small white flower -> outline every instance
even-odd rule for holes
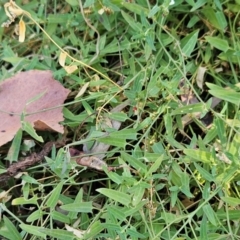
[[[175,3],[175,1],[173,0],[171,0],[169,5],[174,5]]]

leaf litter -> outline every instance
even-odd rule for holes
[[[69,148],[65,144],[65,140],[59,140],[55,142],[47,142],[39,153],[33,153],[20,161],[16,163],[11,164],[4,174],[0,174],[0,183],[5,182],[10,178],[17,175],[20,172],[31,166],[36,164],[42,161],[50,152],[54,144],[57,148],[66,146],[68,148],[70,156],[77,164],[81,166],[85,166],[99,171],[103,171],[105,167],[109,171],[113,171],[120,168],[122,168],[125,166],[112,167],[107,165],[103,158],[105,157],[110,145],[108,144],[96,142],[90,151],[85,143],[83,146],[83,150],[81,151],[73,147]],[[112,113],[121,112],[124,108],[130,104],[129,99],[114,108],[109,112]],[[113,129],[118,130],[121,126],[121,122],[114,120],[110,120]]]
[[[54,131],[63,133],[63,126],[58,123],[63,121],[62,106],[70,91],[62,86],[60,83],[53,78],[51,71],[30,70],[32,71],[21,72],[10,78],[3,81],[0,85],[0,146],[12,140],[16,133],[22,126],[23,121],[28,122],[37,130],[42,131]]]

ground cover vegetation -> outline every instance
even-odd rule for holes
[[[2,1],[0,20],[2,27],[0,31],[0,54],[1,58],[0,83],[8,84],[9,78],[20,72],[24,78],[18,91],[11,95],[14,104],[8,106],[18,105],[22,97],[41,86],[31,85],[29,79],[36,79],[41,82],[41,74],[50,73],[65,89],[68,96],[53,106],[41,110],[42,102],[53,102],[51,96],[61,90],[51,92],[49,100],[45,99],[45,92],[34,94],[26,105],[19,108],[22,112],[18,116],[18,126],[10,138],[6,141],[6,130],[1,130],[0,165],[0,235],[5,239],[153,239],[239,239],[240,192],[239,151],[240,137],[239,133],[240,119],[239,106],[240,102],[239,81],[240,52],[239,35],[239,1],[205,0],[148,1],[144,0],[83,0],[18,1]],[[50,111],[45,123],[53,121],[51,117],[56,114],[57,125],[63,113],[60,127],[55,124],[55,131],[50,131],[46,126],[37,128],[28,118],[28,104],[41,116]],[[4,98],[0,103],[0,112],[8,114],[7,126],[11,129],[13,110],[5,108]],[[0,125],[6,120],[1,114]],[[0,96],[5,88],[0,84]],[[55,107],[61,110],[56,113],[51,109]]]

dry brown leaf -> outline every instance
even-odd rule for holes
[[[24,21],[23,22],[22,17],[19,23],[19,42],[24,42],[25,38],[26,27]]]
[[[189,86],[187,85],[185,80],[184,79],[182,80],[181,81],[179,85],[179,89],[181,90],[181,96],[180,94],[181,100],[182,102],[187,105],[194,104],[199,102],[195,95],[194,94]]]
[[[65,65],[65,63],[67,55],[66,53],[61,51],[60,55],[59,56],[59,63],[63,68]]]
[[[72,66],[64,66],[65,71],[69,74],[70,74],[77,70],[79,68],[75,65],[70,65]]]
[[[19,16],[23,14],[23,10],[19,8],[17,8],[15,4],[10,3],[8,7],[7,7],[10,14],[10,18],[13,17]],[[9,17],[8,13],[7,16]]]
[[[75,99],[81,97],[86,91],[89,85],[89,82],[85,83],[81,89],[79,91],[75,98]]]
[[[66,89],[57,81],[52,77],[52,73],[48,71],[30,70],[32,71],[23,72],[19,73],[12,77],[6,80],[0,84],[0,146],[12,140],[17,131],[21,128],[21,115],[24,111],[27,116],[25,116],[24,120],[29,122],[38,130],[52,130],[63,133],[63,127],[58,123],[63,121],[62,107],[59,107],[65,100],[70,91]]]
[[[204,78],[205,73],[207,70],[207,68],[205,67],[199,66],[198,70],[197,71],[196,81],[198,86],[201,90],[203,90]]]
[[[83,238],[83,237],[86,232],[86,230],[82,230],[76,229],[66,224],[65,223],[66,230],[73,233],[75,236],[81,239]]]

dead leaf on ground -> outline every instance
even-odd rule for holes
[[[181,90],[181,96],[180,94],[181,100],[185,105],[187,105],[194,104],[199,102],[192,90],[187,84],[185,80],[184,79],[182,80],[181,81],[179,85],[179,89]]]
[[[205,73],[207,70],[207,68],[205,67],[199,66],[198,70],[197,71],[196,82],[198,86],[202,91],[203,89],[204,81],[204,77]]]
[[[2,191],[0,194],[0,203],[4,203],[8,202],[11,198],[13,196],[9,195],[9,192],[7,191]]]
[[[62,107],[61,107],[70,91],[66,89],[57,81],[53,77],[51,71],[30,70],[32,71],[23,72],[19,73],[12,77],[6,80],[0,84],[0,146],[12,140],[16,133],[21,127],[21,115],[24,111],[25,115],[24,121],[30,122],[36,130],[52,130],[63,133],[63,127],[58,123],[64,120],[62,113]]]
[[[84,235],[86,232],[86,230],[82,230],[76,229],[66,224],[65,225],[65,226],[67,230],[67,231],[71,232],[77,237],[81,239],[82,239]]]

